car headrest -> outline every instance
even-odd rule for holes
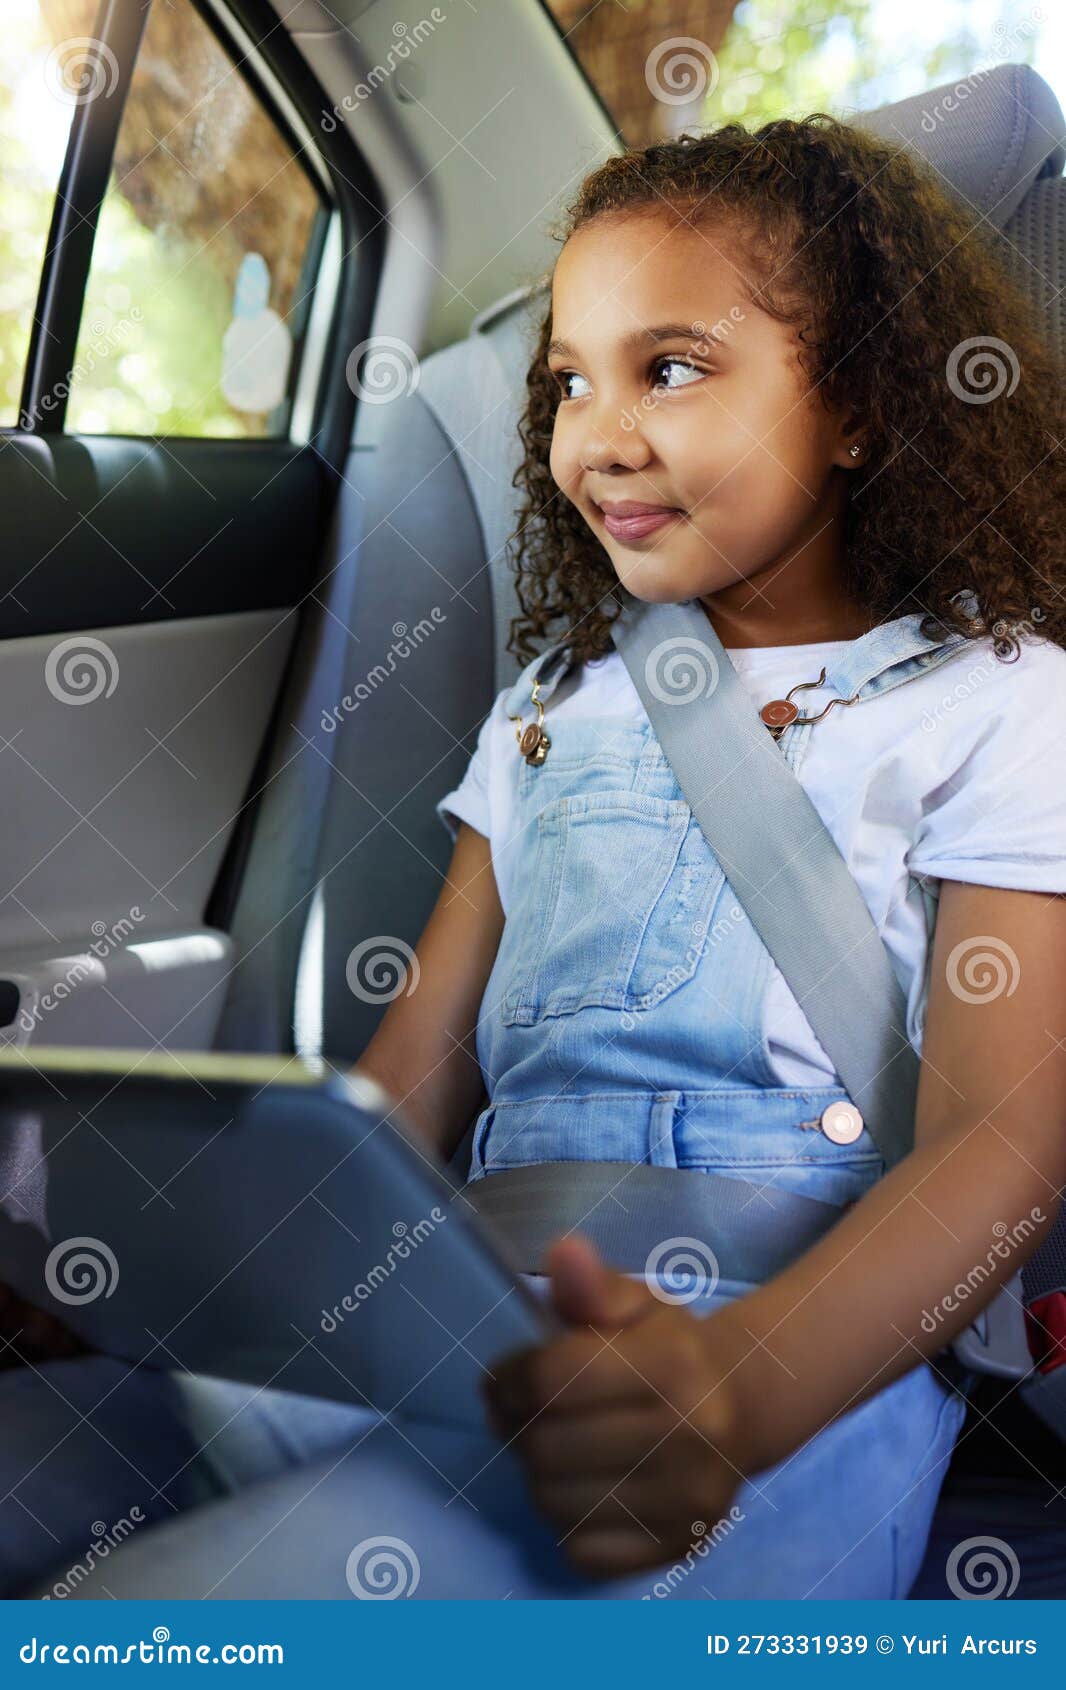
[[[894,139],[923,155],[955,194],[998,229],[1003,229],[1037,178],[1061,176],[1066,162],[1066,121],[1057,97],[1041,76],[1026,64],[1003,63],[958,81],[854,117],[852,121],[889,142]]]

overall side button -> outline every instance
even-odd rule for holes
[[[820,1118],[820,1127],[825,1136],[833,1142],[842,1145],[851,1144],[860,1137],[864,1129],[864,1120],[859,1110],[849,1101],[837,1100],[826,1107]]]

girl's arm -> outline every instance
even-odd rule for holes
[[[707,1338],[719,1357],[730,1353],[747,1437],[743,1466],[749,1472],[776,1461],[833,1419],[940,1349],[968,1325],[1040,1244],[1055,1221],[1066,1176],[1066,897],[943,882],[934,942],[913,1151],[860,1200],[822,1240],[782,1274],[708,1321]]]
[[[393,1000],[356,1065],[359,1071],[377,1079],[445,1160],[451,1157],[486,1096],[475,1047],[475,1032],[484,989],[496,955],[504,923],[487,838],[462,821],[443,887],[416,948],[417,984],[409,996],[406,990]]]

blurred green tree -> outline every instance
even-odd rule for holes
[[[1039,21],[1022,0],[1003,0],[997,22],[984,36],[974,29],[968,12],[954,0],[930,0],[929,12],[938,18],[937,38],[926,45],[900,37],[901,16],[892,0],[740,0],[717,53],[717,84],[709,90],[701,122],[708,126],[736,119],[751,127],[781,116],[797,117],[821,109],[842,116],[905,97],[1004,60],[1030,61],[1039,35]]]

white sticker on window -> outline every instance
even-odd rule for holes
[[[228,403],[242,412],[261,413],[270,411],[284,399],[292,350],[292,337],[282,318],[269,306],[270,274],[266,260],[256,251],[244,256],[238,270],[234,293],[233,317],[223,336],[221,390]]]

